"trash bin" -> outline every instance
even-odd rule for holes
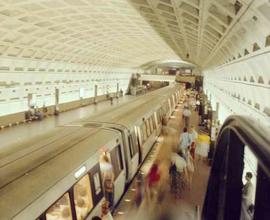
[[[196,150],[196,154],[197,154],[202,157],[205,158],[209,157],[208,156],[210,145],[210,136],[209,136],[206,134],[199,134],[198,137],[197,145]]]

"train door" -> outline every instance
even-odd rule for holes
[[[140,127],[135,126],[134,129],[135,133],[136,143],[138,151],[139,159],[139,165],[142,161],[142,153],[141,155],[142,149],[141,151],[142,147],[142,142],[140,130]]]
[[[134,130],[128,137],[129,147],[129,159],[130,157],[129,166],[129,177],[133,177],[137,171],[137,170],[139,163],[139,154],[137,142]]]
[[[114,201],[117,202],[120,198],[124,191],[126,181],[126,177],[125,173],[123,156],[122,149],[120,144],[117,144],[110,152],[111,162],[113,166],[114,174],[114,179],[115,177],[114,183],[115,187],[114,188]]]

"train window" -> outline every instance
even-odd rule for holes
[[[132,140],[132,136],[130,134],[128,138],[129,144],[129,145],[130,156],[132,159],[135,153],[134,152],[134,144]]]
[[[141,131],[142,139],[142,143],[144,143],[147,137],[147,135],[146,126],[144,122],[140,127]]]
[[[90,177],[91,187],[93,202],[94,205],[98,204],[98,202],[102,199],[103,195],[102,181],[101,180],[100,166],[101,165],[97,164],[90,170]]]
[[[154,115],[153,114],[150,118],[150,124],[152,131],[152,133],[155,129],[155,124],[153,119]]]
[[[135,127],[134,134],[134,140],[136,144],[134,145],[137,146],[136,151],[136,153],[139,149],[141,145],[142,141],[141,136],[141,132],[140,127]]]
[[[90,176],[86,175],[74,186],[73,190],[74,192],[74,200],[76,212],[77,220],[81,220],[84,219],[93,207],[92,195],[90,185],[89,177]]]
[[[158,110],[156,113],[157,121],[157,122],[159,125],[161,121],[160,116],[160,112]]]
[[[120,145],[117,146],[112,150],[110,154],[111,154],[112,163],[114,170],[115,178],[117,178],[122,170],[123,170],[123,161],[121,151]]]
[[[155,119],[155,115],[151,116],[151,118],[154,131],[157,127],[156,126]]]
[[[133,130],[131,137],[132,135],[133,147],[134,153],[135,155],[138,151],[138,142],[136,140],[137,138],[135,133]]]
[[[162,121],[162,116],[163,118],[162,114],[162,110],[161,108],[158,112],[158,123],[159,125]]]
[[[153,130],[153,123],[151,119],[151,118],[152,117],[148,118],[148,121],[150,129],[150,134],[152,134]]]
[[[93,176],[95,190],[95,194],[98,195],[101,191],[101,182],[99,173],[95,173]]]
[[[66,193],[52,206],[47,210],[46,215],[46,220],[52,220],[59,219],[59,220],[63,219],[68,220],[72,220],[72,215],[71,211],[70,198],[68,193]]]

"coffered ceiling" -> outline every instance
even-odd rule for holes
[[[176,59],[189,61],[203,68],[224,63],[231,59],[244,56],[245,50],[251,52],[255,42],[260,49],[265,39],[269,35],[270,9],[270,3],[266,0],[0,0],[0,57],[6,57],[53,61],[119,67],[137,67],[145,63],[157,60]]]

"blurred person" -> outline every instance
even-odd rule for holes
[[[103,186],[105,198],[109,203],[109,207],[112,209],[114,201],[114,176],[113,167],[108,156],[106,152],[101,156],[100,161],[100,169],[102,174]]]
[[[190,153],[193,159],[194,161],[195,159],[195,154],[196,144],[198,137],[198,135],[197,131],[196,131],[194,126],[191,126],[189,133],[190,135],[190,143],[191,141],[190,149]]]
[[[158,191],[158,195],[157,200],[159,204],[162,204],[165,199],[167,193],[169,189],[169,182],[170,176],[168,172],[168,167],[169,167],[171,162],[170,161],[170,157],[165,157],[167,158],[163,158],[159,166],[160,174],[160,181]]]
[[[113,95],[111,93],[110,98],[110,102],[112,106],[113,104]]]
[[[110,211],[109,205],[110,205],[108,201],[105,200],[102,205],[101,210],[102,214],[101,212],[101,219],[104,220],[113,220],[113,218]]]
[[[187,165],[186,160],[178,154],[174,152],[172,152],[171,157],[171,166],[169,171],[171,179],[170,183],[171,187],[171,193],[173,193],[175,197],[175,198],[180,197],[181,193],[181,192],[185,186],[185,180],[187,176],[187,169],[186,171]]]
[[[192,183],[194,172],[194,161],[190,153],[190,151],[187,151],[187,158],[186,156],[187,160],[186,159],[187,163],[187,180],[188,186],[191,190]]]
[[[194,110],[199,111],[200,107],[200,101],[197,97],[196,104],[196,109]]]
[[[146,178],[146,189],[148,192],[148,197],[150,200],[154,199],[155,195],[156,193],[157,195],[158,186],[159,188],[160,174],[159,165],[159,161],[155,161],[152,165],[148,174]]]
[[[179,145],[180,149],[179,148],[179,152],[182,152],[184,157],[186,156],[186,151],[187,151],[189,146],[191,145],[191,141],[190,136],[188,132],[188,130],[185,126],[183,129],[183,133],[181,133],[179,143],[180,141]]]
[[[137,208],[141,205],[144,195],[144,189],[143,176],[141,172],[139,170],[138,176],[137,174],[135,186],[136,190],[135,199],[135,203]]]
[[[184,126],[188,128],[189,126],[190,119],[191,115],[191,111],[190,111],[189,107],[184,106],[183,115],[184,122]]]

